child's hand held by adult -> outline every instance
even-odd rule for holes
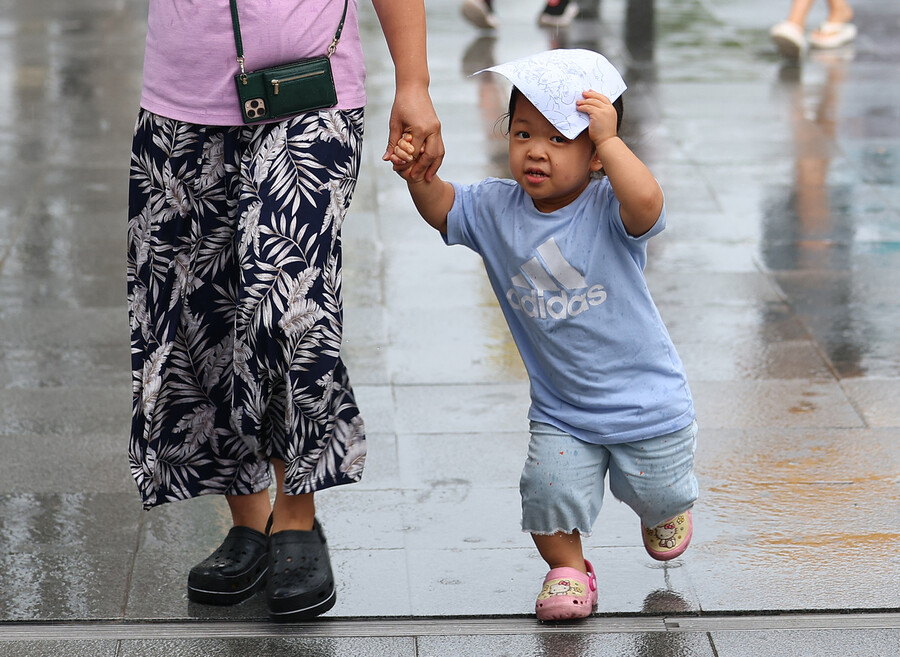
[[[405,132],[390,152],[388,159],[392,164],[393,170],[405,180],[411,183],[411,167],[416,160],[418,155],[421,155],[422,149],[417,153],[413,144],[413,139],[411,134]]]
[[[408,135],[415,152],[420,153],[410,164],[409,178],[415,180],[431,180],[440,166],[444,156],[444,147],[441,135],[441,125],[426,90],[398,89],[389,124],[389,136],[388,145],[382,159],[386,161],[391,161],[395,166],[403,164],[394,151],[404,135]]]

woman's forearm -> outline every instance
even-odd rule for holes
[[[425,7],[423,0],[371,0],[379,18],[388,48],[394,64],[397,87],[416,86],[428,87],[430,81],[427,60]]]

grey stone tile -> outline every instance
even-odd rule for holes
[[[670,241],[661,246],[658,245],[654,254],[654,269],[677,272],[703,272],[750,273],[757,271],[756,261],[758,254],[756,245],[750,244],[726,244],[704,241],[683,242],[679,241]]]
[[[889,430],[785,429],[702,430],[696,463],[701,497],[694,511],[695,533],[688,566],[709,572],[722,560],[732,559],[739,581],[758,569],[773,573],[765,592],[739,599],[741,603],[775,610],[795,596],[820,608],[851,606],[875,607],[874,599],[888,595],[885,587],[868,585],[870,569],[887,574],[900,563],[891,557],[879,556],[877,545],[893,541],[900,518],[900,487],[895,477],[897,456],[894,436]],[[832,587],[815,587],[807,594],[800,594],[803,580],[798,571],[818,569],[832,577]],[[853,582],[864,579],[868,583],[855,592]],[[718,588],[703,580],[702,586],[710,591]],[[713,602],[702,595],[705,610]],[[784,580],[773,574],[784,568]],[[872,599],[863,590],[872,591]]]
[[[420,583],[409,576],[407,549],[362,550],[348,550],[332,549],[331,557],[338,588],[337,602],[328,615],[334,617],[377,617],[412,616],[414,612],[411,601],[412,592]]]
[[[5,272],[12,273],[22,272],[31,276],[58,280],[60,287],[67,288],[71,285],[65,276],[97,277],[107,273],[111,282],[124,282],[125,278],[123,233],[125,218],[118,203],[109,210],[102,204],[89,205],[91,199],[70,200],[70,195],[77,199],[83,186],[74,181],[66,183],[67,189],[42,189],[43,195],[26,211],[27,220],[17,234],[16,244],[4,266]],[[106,305],[120,304],[124,288],[120,288],[118,298],[112,296]],[[109,192],[95,192],[99,197]]]
[[[463,654],[471,657],[617,657],[624,655],[638,655],[645,657],[713,657],[714,653],[706,636],[701,634],[646,633],[632,634],[598,634],[554,632],[546,634],[503,636],[419,637],[418,642],[419,654],[423,657],[456,657]]]
[[[67,308],[108,307],[121,301],[126,284],[124,269],[113,271],[81,273],[48,273],[43,271],[31,272],[14,259],[8,259],[4,266],[4,276],[0,277],[0,295],[4,300],[5,308]],[[42,254],[40,258],[50,258],[49,254]]]
[[[676,272],[657,269],[651,258],[645,273],[649,287],[658,306],[663,310],[667,310],[673,314],[682,314],[686,307],[700,307],[705,311],[710,306],[745,306],[763,312],[770,304],[784,304],[785,295],[772,279],[760,273],[718,273],[714,276],[700,272]]]
[[[676,345],[690,381],[717,381],[783,380],[792,379],[822,381],[832,381],[835,376],[813,341],[786,341],[773,343],[760,340],[729,343],[712,343],[690,342]]]
[[[129,330],[127,309],[119,305],[114,307],[85,309],[33,308],[16,311],[5,307],[0,319],[4,347],[40,348],[49,350],[50,346],[70,349],[76,348],[99,347],[110,349],[124,349],[124,366],[126,370],[131,369],[128,357]],[[114,356],[122,361],[122,352]]]
[[[487,279],[480,256],[460,246],[449,248],[442,243],[437,233],[430,228],[425,227],[433,233],[415,234],[423,244],[412,245],[404,241],[388,248],[384,273],[385,305],[392,310],[430,309],[437,308],[459,308],[469,312],[472,307],[496,307],[496,301]]]
[[[343,243],[343,250],[346,273],[343,278],[343,289],[345,309],[367,308],[380,313],[385,300],[382,277],[383,260],[381,244],[377,238],[359,237],[354,239],[344,238]],[[351,220],[349,214],[344,224],[345,228]],[[363,219],[368,219],[364,213]]]
[[[714,482],[718,486],[732,484],[738,489],[755,483],[758,487],[811,485],[816,484],[855,484],[864,489],[874,481],[890,482],[896,473],[900,456],[897,451],[896,433],[890,429],[790,428],[779,427],[763,428],[741,428],[731,429],[702,428],[700,433],[696,467],[698,474]]]
[[[357,403],[361,411],[364,420],[367,433],[386,434],[394,434],[397,430],[397,410],[393,395],[393,388],[387,385],[354,385],[353,388]]]
[[[103,384],[128,388],[131,380],[130,364],[128,360],[128,348],[126,343],[109,346],[91,345],[72,347],[50,342],[42,345],[0,345],[0,387],[40,388]]]
[[[65,654],[69,657],[117,657],[118,642],[113,640],[104,641],[76,640],[62,640],[58,641],[0,641],[0,657],[46,657],[53,655]]]
[[[900,396],[900,379],[867,379],[846,379],[841,383],[849,396],[861,413],[867,424],[874,427],[900,427],[900,406],[896,403]]]
[[[739,632],[715,632],[710,635],[718,657],[740,657],[747,655],[762,657],[793,655],[800,657],[893,657],[900,653],[900,629],[863,630],[841,629],[837,630],[794,630]]]
[[[444,485],[438,484],[431,488],[404,491],[404,542],[407,550],[460,550],[471,552],[476,549],[531,548],[531,542],[521,530],[519,493],[517,488],[490,488],[480,489],[475,486]]]
[[[457,486],[467,488],[517,488],[519,477],[527,455],[529,436],[527,429],[520,432],[505,432],[454,434],[402,434],[397,437],[399,471],[400,475],[399,484],[403,489],[419,489],[440,486]]]
[[[768,303],[752,306],[709,305],[686,312],[684,308],[678,308],[662,301],[659,308],[671,336],[677,347],[687,344],[741,345],[748,344],[750,348],[762,349],[767,344],[779,342],[808,340],[810,336],[786,303]]]
[[[499,614],[533,614],[534,599],[539,592],[545,569],[535,549],[507,549],[492,550],[407,550],[412,613],[418,616],[436,616]]]
[[[371,550],[398,549],[403,547],[405,538],[402,519],[404,496],[403,491],[391,490],[372,490],[358,489],[354,486],[346,486],[336,489],[323,491],[316,494],[316,507],[330,545],[332,549],[353,550],[364,549]]]
[[[426,314],[419,309],[392,312],[390,353],[393,365],[392,381],[398,385],[467,383],[471,384],[521,382],[528,378],[499,307],[471,308],[463,312],[458,308],[429,309]]]
[[[698,417],[702,426],[710,428],[809,427],[863,427],[863,421],[838,384],[833,382],[799,381],[690,381]]]
[[[12,388],[0,389],[0,436],[28,434],[65,435],[81,435],[95,433],[128,435],[130,426],[131,393],[129,385],[114,388],[102,386],[91,387],[44,389],[20,389]]]
[[[61,556],[84,555],[108,551],[125,552],[135,549],[140,519],[140,506],[135,495],[70,492],[57,494],[20,493],[0,495],[0,554],[57,554]],[[37,557],[34,565],[40,565]]]
[[[686,561],[687,574],[704,611],[711,612],[734,611],[739,612],[805,610],[809,611],[896,608],[896,588],[893,583],[900,561],[893,557],[885,557],[880,549],[886,541],[895,541],[895,534],[877,533],[863,538],[859,543],[846,543],[826,535],[817,544],[809,540],[783,541],[773,545],[736,542],[727,546],[706,543],[699,537],[696,545],[692,545],[690,559]]]
[[[56,621],[117,619],[122,617],[125,592],[131,567],[132,553],[126,552],[88,551],[73,549],[68,553],[42,549],[38,546],[32,551],[0,554],[0,590],[4,591],[0,599],[0,618],[4,621]]]
[[[29,434],[3,436],[3,457],[0,461],[0,492],[8,494],[29,494],[64,493],[72,491],[83,493],[125,493],[135,498],[136,490],[127,461],[127,435],[95,433],[86,435],[63,435]]]
[[[388,336],[386,314],[383,308],[376,306],[347,306],[345,302],[344,321],[344,340],[342,346],[342,357],[352,378],[353,385],[385,385],[391,382],[390,361],[390,341]]]
[[[514,384],[421,386],[396,387],[394,392],[397,408],[397,428],[400,433],[457,433],[527,431],[527,411],[529,404],[528,383]]]
[[[117,657],[244,657],[248,655],[264,655],[268,657],[284,657],[302,655],[306,657],[337,657],[350,654],[356,657],[417,657],[414,638],[296,638],[286,637],[282,638],[259,638],[247,639],[217,638],[166,640],[123,641]]]

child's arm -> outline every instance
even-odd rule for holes
[[[431,180],[424,179],[414,180],[411,175],[411,163],[415,161],[411,135],[404,134],[395,148],[391,160],[394,164],[394,170],[407,181],[409,192],[420,215],[434,228],[446,235],[447,231],[447,216],[452,207],[455,196],[453,186],[447,182],[434,175]]]
[[[640,236],[650,230],[658,219],[663,206],[663,194],[656,180],[648,169],[616,134],[616,111],[607,97],[593,91],[585,91],[583,100],[576,101],[578,109],[590,116],[589,134],[600,162],[620,203],[621,217],[627,232],[633,236]]]

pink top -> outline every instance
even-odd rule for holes
[[[234,79],[238,69],[229,0],[150,0],[141,103],[142,108],[165,117],[197,124],[234,126],[243,125]],[[343,0],[237,0],[246,71],[325,54],[338,26],[344,5]],[[348,0],[347,16],[339,45],[331,60],[338,100],[337,109],[351,109],[365,106],[365,70],[357,20],[357,0]]]

